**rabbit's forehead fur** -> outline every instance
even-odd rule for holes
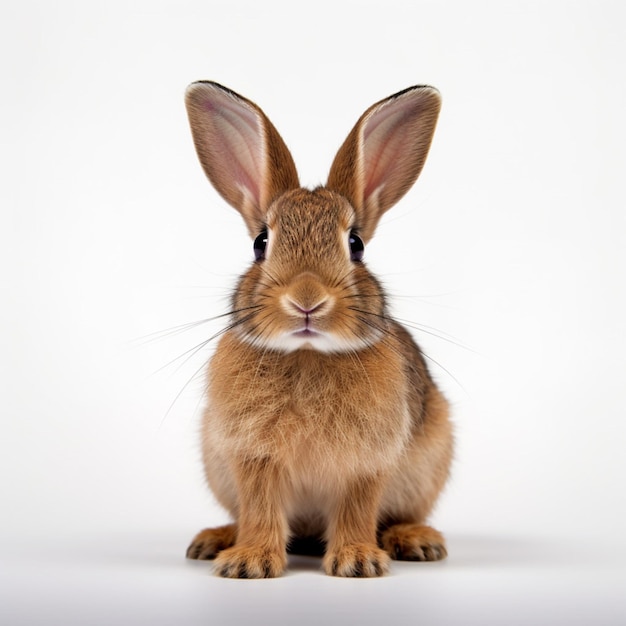
[[[332,270],[349,262],[347,246],[347,234],[353,226],[355,214],[348,201],[341,195],[323,188],[313,190],[299,189],[288,192],[277,199],[270,208],[267,215],[267,225],[270,230],[271,252],[267,261],[273,266],[285,266],[297,271],[305,271],[309,269]]]

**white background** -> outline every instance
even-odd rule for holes
[[[0,169],[1,253],[0,621],[4,624],[164,624],[309,623],[620,624],[626,620],[625,580],[625,279],[626,255],[624,9],[620,1],[536,2],[317,1],[309,6],[273,1],[5,2],[0,9]],[[218,321],[176,334],[144,336],[222,313],[234,278],[251,262],[251,245],[238,215],[215,194],[197,164],[183,104],[184,87],[197,79],[215,79],[261,104],[292,150],[305,186],[323,183],[335,151],[366,106],[412,84],[432,83],[442,91],[444,104],[431,153],[418,185],[385,218],[367,252],[368,265],[385,280],[397,314],[455,341],[416,332],[453,407],[458,443],[453,477],[432,520],[449,538],[450,558],[439,564],[394,564],[390,577],[369,581],[345,581],[324,577],[316,559],[295,559],[287,577],[270,581],[224,581],[211,575],[209,564],[184,561],[184,550],[197,529],[226,520],[203,485],[197,433],[202,397],[201,369],[211,347],[169,363],[220,329]]]

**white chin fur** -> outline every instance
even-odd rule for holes
[[[318,333],[314,336],[300,337],[290,333],[285,333],[279,336],[271,338],[263,338],[253,337],[242,333],[242,339],[258,347],[287,353],[302,349],[306,349],[313,350],[324,353],[333,353],[352,352],[369,347],[376,343],[380,337],[376,336],[371,336],[366,339],[359,338],[347,339],[330,334]]]

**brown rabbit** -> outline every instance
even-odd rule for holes
[[[203,417],[202,448],[207,481],[219,501],[232,515],[234,524],[200,531],[186,553],[192,559],[215,559],[216,573],[229,578],[277,577],[286,569],[288,548],[314,541],[325,549],[323,567],[329,575],[368,578],[386,573],[391,559],[434,561],[447,555],[443,535],[424,524],[448,476],[452,453],[452,435],[447,402],[432,380],[423,357],[407,330],[389,316],[382,287],[362,263],[364,245],[370,240],[381,215],[407,192],[419,175],[427,155],[440,108],[439,91],[427,86],[411,87],[370,107],[361,117],[336,155],[326,186],[311,190],[301,189],[293,159],[278,132],[258,106],[215,82],[195,82],[187,88],[186,101],[195,146],[205,173],[222,197],[242,214],[254,243],[255,260],[234,291],[231,325],[221,338],[208,370],[208,405]]]

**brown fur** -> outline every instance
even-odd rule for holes
[[[291,158],[277,132],[257,106],[212,83],[193,84],[188,94],[189,115],[200,160],[217,190],[242,213],[252,235],[260,231],[259,222],[270,232],[266,259],[256,263],[242,276],[233,298],[233,326],[223,336],[209,365],[207,403],[202,429],[202,449],[207,480],[218,501],[233,515],[234,524],[198,533],[186,555],[198,559],[215,558],[216,572],[225,577],[272,577],[285,570],[288,543],[309,540],[326,545],[323,567],[328,574],[340,576],[378,576],[388,571],[389,557],[412,560],[436,560],[446,556],[444,537],[424,524],[447,479],[452,455],[452,435],[446,401],[432,381],[422,355],[408,332],[389,317],[381,286],[362,263],[351,261],[347,233],[363,227],[370,238],[379,216],[411,186],[423,166],[438,110],[437,92],[423,87],[406,91],[367,109],[334,161],[328,187],[310,191],[299,188]],[[381,126],[386,134],[360,149],[358,139],[375,132],[366,125]],[[408,152],[396,128],[403,120],[412,138]],[[371,172],[367,163],[359,165],[359,153],[389,170]],[[296,338],[304,323],[314,331],[312,340]],[[241,160],[224,166],[223,151]],[[362,199],[347,191],[349,176]],[[391,146],[398,154],[381,154]],[[239,154],[243,136],[246,149]]]

